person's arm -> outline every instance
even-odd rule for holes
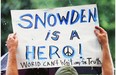
[[[18,44],[18,42],[16,34],[9,34],[8,38],[7,39],[6,43],[8,50],[8,58],[6,71],[6,75],[18,75],[17,65],[16,56],[16,51]]]
[[[109,46],[107,33],[103,28],[96,26],[95,29],[96,27],[95,31],[94,31],[97,37],[99,42],[101,45],[103,54],[102,59],[102,75],[114,75],[113,64],[110,51]]]

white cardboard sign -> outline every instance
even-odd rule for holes
[[[58,67],[66,65],[79,66],[85,67],[90,66],[101,66],[101,49],[96,36],[95,37],[94,30],[96,25],[99,26],[98,14],[97,10],[97,6],[94,4],[90,5],[84,5],[80,6],[64,7],[51,9],[47,9],[27,10],[12,10],[11,12],[12,18],[13,32],[16,32],[17,34],[19,43],[18,44],[17,55],[17,59],[18,69],[33,68],[45,68]]]

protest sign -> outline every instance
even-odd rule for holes
[[[12,10],[11,12],[12,18],[13,32],[17,33],[19,43],[18,44],[17,55],[17,59],[18,69],[33,68],[47,68],[58,67],[66,65],[70,65],[80,67],[80,66],[84,67],[91,66],[101,66],[101,48],[98,42],[97,38],[94,33],[95,26],[99,26],[98,14],[97,10],[97,6],[94,4],[90,5],[75,6],[67,7],[63,7],[51,9],[47,9],[27,10]]]

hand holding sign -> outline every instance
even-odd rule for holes
[[[8,50],[10,51],[8,52],[15,54],[16,52],[16,51],[18,44],[18,39],[16,35],[16,33],[12,34],[9,34],[6,42]]]
[[[98,38],[100,44],[103,46],[108,43],[108,38],[107,33],[103,28],[96,26],[95,28],[97,29],[93,31],[95,32],[95,33]]]

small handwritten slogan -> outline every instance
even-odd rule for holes
[[[99,26],[98,14],[97,10],[97,6],[94,4],[90,5],[73,6],[69,7],[63,7],[51,9],[22,10],[13,10],[11,11],[12,19],[13,32],[16,32],[17,34],[19,43],[18,44],[17,55],[17,59],[18,69],[37,68],[47,68],[58,67],[66,65],[70,65],[80,67],[80,66],[84,67],[89,66],[101,66],[101,49],[99,44],[97,38],[94,33],[94,28],[96,25]]]

